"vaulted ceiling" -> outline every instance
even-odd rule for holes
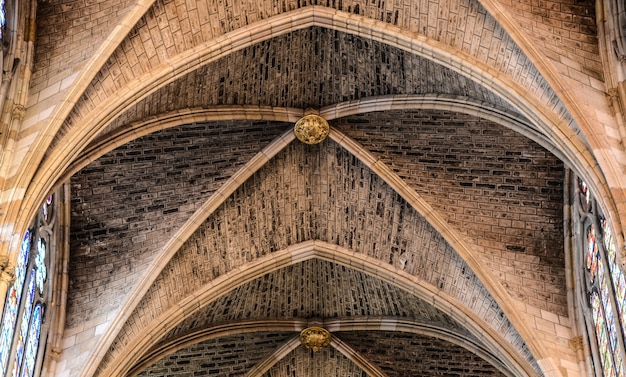
[[[158,0],[154,2],[72,2],[52,0],[39,5],[36,53],[31,90],[43,99],[55,80],[68,100],[57,103],[35,178],[58,183],[71,182],[69,285],[64,340],[58,369],[70,375],[121,376],[128,374],[167,375],[180,371],[199,374],[284,376],[306,372],[316,376],[437,376],[447,372],[462,376],[582,375],[569,342],[574,335],[567,298],[563,205],[567,169],[593,175],[597,167],[584,113],[561,87],[580,71],[594,82],[602,80],[594,28],[593,3],[557,2],[560,14],[577,29],[566,36],[554,25],[548,38],[538,4],[528,13],[514,3],[470,0],[421,2],[233,2]],[[293,123],[311,107],[331,123],[330,137],[318,145],[305,145],[293,137]],[[298,333],[311,324],[327,328],[334,337],[329,347],[313,354],[299,344]],[[545,68],[558,55],[577,60],[570,71]]]
[[[536,143],[503,126],[470,115],[433,110],[413,110],[366,114],[333,121],[333,138],[311,147],[294,140],[291,123],[240,121],[195,123],[149,134],[112,151],[85,167],[72,178],[72,271],[67,322],[69,328],[119,309],[119,295],[130,295],[134,286],[142,287],[131,315],[126,319],[105,355],[99,375],[116,374],[115,367],[145,366],[182,347],[220,331],[246,333],[297,331],[317,321],[334,332],[346,329],[381,331],[396,327],[405,332],[433,337],[433,344],[451,343],[479,355],[482,361],[508,375],[540,373],[536,359],[482,279],[502,280],[512,297],[566,317],[562,221],[563,163]],[[454,235],[464,238],[455,248],[446,239]],[[368,159],[378,159],[388,170],[368,165]],[[485,263],[500,271],[495,274],[486,272]],[[376,266],[382,262],[387,266],[382,273]],[[353,147],[343,145],[350,135]],[[353,340],[352,348],[366,346]],[[262,155],[264,162],[250,164]],[[143,273],[154,280],[140,280]]]

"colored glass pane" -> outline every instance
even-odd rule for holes
[[[587,247],[586,266],[589,273],[589,280],[593,283],[595,280],[595,276],[597,272],[598,264],[598,249],[596,239],[595,227],[593,225],[588,229],[587,236]]]
[[[613,377],[617,375],[613,367],[613,362],[606,332],[606,326],[601,306],[601,301],[597,291],[591,294],[592,315],[596,330],[596,336],[599,347],[599,351],[604,377]]]
[[[24,363],[21,376],[26,377],[33,377],[39,344],[40,335],[43,318],[43,307],[41,304],[37,304],[33,312],[33,317],[30,326],[28,339],[25,354]]]
[[[38,251],[36,260],[36,264],[37,276],[36,274],[37,285],[39,289],[40,294],[43,294],[44,286],[47,276],[47,271],[45,263],[46,253],[46,244],[44,239],[40,237],[38,243]]]
[[[605,315],[605,321],[610,341],[611,349],[615,350],[617,346],[617,328],[616,328],[612,302],[609,296],[606,276],[605,272],[604,263],[599,263],[598,272],[598,278],[600,285],[600,292],[601,300],[603,307]]]
[[[616,286],[615,291],[616,289],[616,298],[618,302],[619,312],[619,316],[623,333],[626,334],[626,296],[624,292],[626,292],[626,280],[623,274],[619,268],[615,268],[618,272],[616,277],[617,281],[615,282]]]
[[[609,337],[610,353],[614,355],[614,368],[618,376],[622,376],[623,363],[618,347],[618,326],[614,315],[613,302],[610,297],[609,293],[610,291],[608,285],[608,276],[605,270],[605,265],[601,259],[598,269],[598,279],[600,287],[600,293],[604,316],[606,329]]]
[[[28,293],[22,314],[22,318],[16,346],[16,351],[14,361],[12,376],[17,376],[21,367],[23,361],[25,341],[27,339],[34,300],[36,284],[35,276],[36,272],[35,270],[31,269],[30,274],[30,278],[28,288]]]
[[[26,272],[31,244],[30,232],[27,231],[23,239],[21,246],[17,265],[15,269],[15,281],[9,290],[6,301],[2,321],[2,334],[0,340],[0,365],[3,375],[7,373],[8,361],[15,329],[23,288],[25,282]]]
[[[619,320],[621,324],[622,332],[626,334],[626,280],[621,270],[616,262],[615,244],[613,243],[611,230],[606,219],[601,219],[602,228],[603,230],[604,244],[608,258],[608,266],[610,271],[618,309]]]

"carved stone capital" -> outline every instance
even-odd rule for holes
[[[3,84],[10,82],[13,76],[13,73],[11,72],[3,71],[2,76],[2,80]]]
[[[22,105],[14,105],[13,109],[12,110],[12,118],[17,120],[21,121],[24,119],[25,113],[25,107]]]
[[[0,284],[4,282],[8,286],[12,284],[15,278],[14,270],[14,266],[11,266],[9,257],[3,254],[0,258]]]
[[[572,350],[577,351],[582,351],[583,349],[583,340],[582,336],[576,336],[569,341],[569,345]]]

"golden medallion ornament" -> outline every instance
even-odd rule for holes
[[[300,338],[301,342],[305,348],[311,349],[315,352],[319,351],[322,348],[326,347],[330,344],[331,340],[331,334],[326,329],[319,327],[309,327],[301,331]]]
[[[294,128],[294,132],[297,138],[302,142],[310,145],[317,144],[324,140],[328,136],[330,128],[328,122],[323,118],[311,110],[307,110],[304,116],[297,121]]]

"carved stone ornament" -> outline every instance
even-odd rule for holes
[[[328,136],[330,128],[328,122],[317,114],[310,113],[305,115],[297,121],[294,128],[294,132],[297,138],[302,142],[310,145],[319,143],[325,139]]]
[[[582,336],[576,336],[570,340],[569,343],[570,346],[572,350],[576,351],[583,350],[583,340]]]
[[[304,347],[311,349],[315,352],[319,351],[322,348],[327,347],[330,343],[331,339],[331,335],[326,329],[319,327],[308,327],[301,332],[300,336],[300,340]]]

